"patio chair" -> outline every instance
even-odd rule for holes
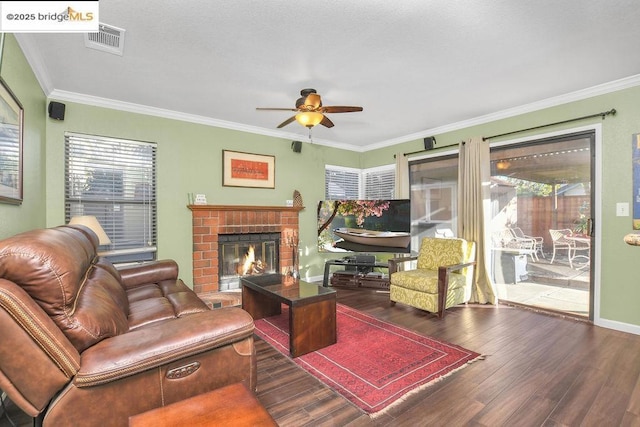
[[[442,238],[451,238],[455,237],[455,236],[452,230],[447,228],[444,228],[440,229],[436,229],[435,233],[435,237]]]
[[[516,238],[512,230],[507,228],[502,229],[492,233],[492,244],[494,249],[502,248],[504,250],[510,250],[510,252],[527,255],[531,256],[532,261],[538,260],[535,247],[537,242],[532,238]]]
[[[568,229],[549,229],[549,232],[552,239],[553,245],[553,254],[551,259],[550,264],[553,264],[556,256],[557,251],[567,250],[567,257],[570,265],[572,268],[572,259],[574,255],[575,241],[569,239],[568,237],[572,235],[572,230]]]
[[[527,242],[527,244],[533,248],[535,252],[531,254],[533,261],[534,257],[537,262],[539,260],[538,253],[543,257],[541,258],[546,258],[543,250],[544,238],[534,236],[526,235],[521,228],[517,227],[511,227],[510,230],[516,240]],[[531,246],[531,241],[533,243]]]
[[[580,269],[586,268],[590,265],[591,244],[590,237],[583,235],[573,233],[569,236],[565,236],[565,238],[573,242],[573,248],[572,255],[570,258],[570,267]],[[577,263],[577,266],[573,265]]]
[[[475,243],[458,238],[438,238],[426,237],[422,239],[418,255],[389,259],[390,288],[390,300],[392,305],[398,302],[423,310],[438,314],[440,318],[444,317],[445,309],[466,302],[470,299],[475,265]],[[405,262],[417,260],[417,268],[398,272],[398,266]]]

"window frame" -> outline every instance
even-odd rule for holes
[[[326,164],[325,167],[325,199],[329,200],[344,199],[365,199],[369,200],[380,199],[395,199],[395,164],[384,165],[365,169],[360,169],[349,167],[330,165]],[[328,191],[327,174],[332,171],[357,174],[357,198],[343,197],[334,198]],[[369,197],[366,184],[367,176],[374,176],[377,174],[382,174],[387,175],[391,170],[394,175],[393,181],[390,187],[393,189],[391,197]],[[356,190],[352,188],[351,191]]]
[[[81,215],[93,215],[97,217],[112,242],[108,245],[99,246],[100,254],[114,263],[133,263],[157,260],[157,143],[69,132],[65,132],[64,159],[64,207],[65,223],[69,222],[72,216]]]

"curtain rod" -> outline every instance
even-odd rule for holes
[[[599,113],[581,117],[566,120],[562,121],[519,130],[491,136],[487,137],[483,137],[483,141],[491,139],[528,131],[556,125],[564,124],[572,122],[596,117],[600,117],[604,120],[607,115],[615,115],[617,111],[615,109],[611,109],[611,110]],[[407,153],[403,153],[404,156],[408,156],[425,152],[431,150],[420,150],[416,151]],[[394,153],[394,159],[396,156]],[[464,141],[461,142],[464,144]]]
[[[597,117],[601,116],[603,121],[607,115],[616,115],[616,109],[611,109],[611,110],[599,113],[581,117],[575,118],[553,123],[538,126],[514,131],[487,137],[483,137],[483,141],[491,139],[528,131],[556,125],[564,124],[576,121]]]

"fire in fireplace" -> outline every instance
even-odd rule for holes
[[[279,272],[279,255],[280,233],[244,233],[242,234],[227,234],[218,236],[219,250],[219,291],[240,289],[240,276],[271,274]]]

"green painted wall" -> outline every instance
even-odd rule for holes
[[[302,153],[294,153],[291,149],[291,140],[287,140],[208,126],[66,102],[65,121],[47,120],[47,174],[46,187],[48,196],[46,222],[48,227],[62,224],[64,220],[64,135],[66,131],[156,142],[158,146],[158,257],[175,259],[181,267],[181,277],[192,286],[192,270],[191,212],[187,207],[187,196],[189,192],[206,194],[208,204],[231,205],[285,205],[286,200],[292,200],[294,190],[300,191],[306,208],[300,213],[301,241],[301,272],[307,277],[322,274],[324,258],[319,256],[316,249],[316,201],[324,199],[324,168],[327,163],[360,168],[360,153],[329,148],[303,142]],[[222,187],[222,149],[271,155],[275,155],[275,189],[259,189]]]
[[[615,212],[616,202],[627,202],[632,206],[633,201],[631,148],[632,135],[640,132],[640,86],[616,92],[481,125],[436,135],[438,150],[450,150],[462,140],[475,136],[488,136],[594,114],[616,108],[616,116],[608,116],[604,121],[600,117],[523,133],[495,140],[500,141],[552,132],[600,123],[602,127],[602,189],[596,189],[601,195],[601,217],[602,235],[600,239],[602,259],[600,281],[600,317],[610,321],[640,326],[640,313],[635,302],[640,300],[640,287],[636,278],[640,275],[640,248],[629,246],[623,242],[624,235],[633,232],[631,217],[618,217]],[[423,144],[422,139],[395,146],[368,152],[363,155],[363,168],[392,163],[395,152],[410,152],[422,150]]]
[[[46,99],[32,71],[16,41],[12,35],[7,34],[5,38],[0,74],[2,78],[23,106],[24,112],[23,153],[23,204],[15,205],[0,203],[0,238],[8,237],[19,232],[41,227],[45,225],[46,204],[44,186],[45,175],[43,170],[45,151],[45,123]]]

